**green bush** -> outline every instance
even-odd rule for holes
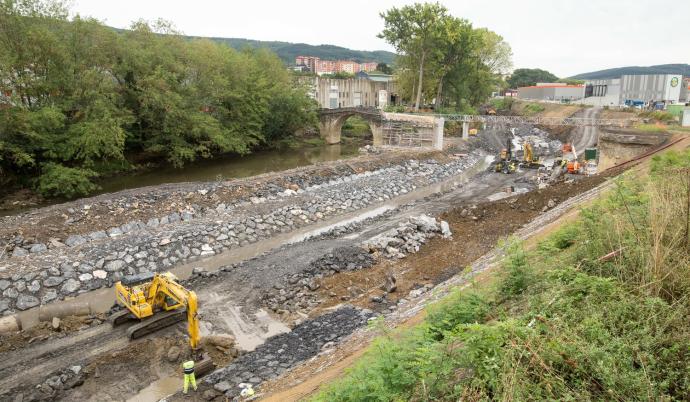
[[[529,116],[545,111],[545,107],[542,105],[534,103],[528,103],[523,109],[523,114]]]
[[[490,311],[491,306],[484,296],[474,292],[464,292],[456,291],[439,303],[430,307],[428,311],[427,319],[429,336],[435,340],[440,340],[444,338],[448,332],[453,330],[460,325],[465,324],[480,323],[484,322]]]
[[[514,98],[510,97],[504,97],[502,98],[492,99],[491,98],[490,103],[493,108],[497,110],[502,110],[507,111],[511,110],[514,100]]]
[[[405,112],[405,106],[401,105],[387,105],[384,109],[385,112],[392,113],[401,113]]]
[[[92,170],[66,167],[55,163],[48,163],[43,166],[41,175],[38,180],[37,190],[45,197],[53,197],[72,198],[86,195],[100,188],[90,180],[98,176],[98,174]]]
[[[675,120],[675,117],[671,114],[665,111],[656,110],[654,111],[644,111],[639,114],[639,117],[652,119],[661,122],[670,122]]]
[[[682,151],[676,151],[672,150],[664,153],[653,156],[652,160],[651,169],[652,173],[662,173],[669,168],[674,169],[672,168],[690,167],[690,148]]]
[[[520,243],[515,242],[509,245],[507,255],[503,263],[504,275],[500,287],[500,292],[503,297],[510,297],[518,295],[524,292],[527,288],[532,279],[533,275],[531,268],[528,263],[526,254]]]

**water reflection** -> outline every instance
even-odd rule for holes
[[[263,151],[244,156],[234,156],[218,159],[201,161],[183,168],[164,167],[134,175],[125,175],[111,178],[102,183],[100,193],[108,193],[128,189],[161,184],[197,181],[210,181],[220,179],[239,178],[252,176],[270,172],[275,172],[326,161],[333,161],[357,155],[360,144],[350,143],[320,146],[307,146],[296,149],[286,149]]]

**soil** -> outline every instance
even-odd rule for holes
[[[452,239],[434,238],[425,245],[418,253],[410,255],[401,260],[383,260],[370,268],[358,271],[344,272],[324,278],[320,283],[319,298],[325,300],[311,315],[318,315],[322,311],[346,301],[351,304],[377,311],[384,311],[414,290],[435,285],[463,271],[469,264],[495,247],[500,240],[509,236],[522,226],[540,214],[550,201],[557,204],[570,197],[581,193],[597,186],[606,180],[604,176],[593,176],[564,181],[555,185],[507,199],[470,205],[459,206],[441,215],[440,219],[447,220],[453,234]],[[390,276],[395,277],[397,288],[394,292],[389,293],[382,289]]]
[[[601,110],[600,118],[605,119],[627,119],[636,118],[639,112],[614,109],[607,109],[605,108]]]
[[[108,401],[123,401],[123,396],[137,392],[160,378],[176,374],[181,377],[181,364],[184,359],[189,358],[189,346],[181,336],[177,338],[160,338],[148,339],[112,353],[106,353],[93,361],[84,368],[86,376],[84,384],[65,393],[61,400]],[[168,360],[167,353],[173,347],[178,347],[182,352],[178,359],[172,362]],[[118,387],[103,387],[103,383],[112,384],[118,384]],[[136,372],[131,369],[137,367]]]
[[[8,334],[0,335],[0,353],[21,349],[33,343],[55,338],[62,338],[72,333],[89,327],[95,325],[99,325],[105,318],[101,315],[97,316],[81,317],[73,316],[67,317],[60,320],[58,329],[54,329],[51,322],[43,322],[27,330]]]

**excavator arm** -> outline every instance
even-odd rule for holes
[[[130,313],[136,318],[143,321],[131,327],[127,331],[131,338],[138,338],[165,326],[179,322],[184,309],[186,313],[190,346],[194,349],[197,349],[200,339],[197,296],[194,292],[186,289],[177,282],[177,278],[171,273],[148,274],[148,276],[124,280],[116,284],[117,300],[126,307],[119,316],[112,319],[113,325],[118,325],[126,320],[126,313]]]
[[[195,292],[188,290],[176,282],[176,278],[171,273],[165,273],[156,275],[149,290],[149,297],[154,300],[154,306],[161,308],[167,311],[179,309],[184,306],[187,314],[188,332],[190,340],[190,344],[193,349],[197,348],[200,337],[197,303],[197,297]]]

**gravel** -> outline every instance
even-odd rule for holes
[[[0,299],[11,307],[2,314],[12,314],[19,293],[36,297],[44,303],[114,284],[123,276],[148,272],[165,271],[176,265],[254,243],[335,216],[368,207],[445,179],[466,169],[479,161],[479,156],[472,153],[469,157],[441,164],[434,160],[422,161],[412,160],[379,170],[340,176],[304,188],[297,183],[294,190],[278,187],[257,193],[251,200],[231,205],[219,204],[214,208],[202,209],[191,205],[185,206],[181,212],[173,212],[147,222],[133,221],[114,228],[89,234],[70,236],[61,247],[47,248],[45,244],[34,244],[30,248],[31,255],[24,257],[11,257],[0,262],[0,280],[10,281],[13,286],[1,294]],[[31,291],[18,286],[24,275],[3,276],[2,272],[24,272],[28,266],[34,269],[33,273],[43,286]],[[50,289],[57,288],[57,296],[43,297]],[[421,244],[424,240],[422,236],[414,241]],[[15,245],[13,254],[23,247]],[[411,252],[409,247],[399,252]]]
[[[240,391],[239,384],[243,382],[252,383],[255,387],[264,381],[274,378],[298,364],[317,355],[325,346],[329,346],[340,341],[365,324],[373,317],[372,311],[359,309],[349,306],[345,306],[333,312],[308,320],[297,326],[290,332],[272,337],[253,351],[239,357],[227,366],[216,371],[204,378],[203,382],[214,387],[217,391],[222,392],[229,398],[237,397]]]

